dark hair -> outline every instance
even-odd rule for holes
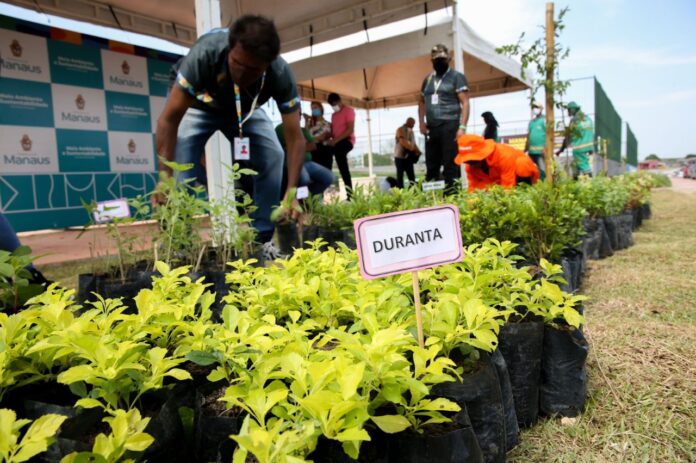
[[[328,96],[327,101],[330,105],[334,105],[333,104],[338,102],[341,101],[341,97],[336,93],[330,93]]]
[[[500,126],[499,125],[497,121],[493,115],[491,111],[486,111],[481,115],[487,125],[493,125],[496,127]]]
[[[243,15],[234,22],[229,32],[229,41],[230,49],[234,48],[238,42],[245,51],[254,55],[265,62],[269,63],[273,61],[278,57],[280,50],[280,39],[273,21],[263,16],[257,15]]]

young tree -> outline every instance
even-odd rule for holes
[[[539,90],[543,88],[545,93],[546,113],[546,143],[544,151],[544,157],[546,168],[547,180],[552,184],[555,164],[554,159],[554,139],[555,131],[554,112],[555,108],[565,109],[561,101],[571,83],[567,80],[562,80],[558,78],[560,62],[568,57],[569,49],[562,46],[557,40],[565,27],[563,20],[569,10],[568,6],[561,9],[557,19],[554,19],[554,5],[552,1],[546,4],[546,24],[541,27],[544,32],[544,36],[537,38],[528,46],[523,46],[524,32],[515,44],[505,45],[496,49],[498,53],[514,57],[520,59],[522,70],[522,78],[526,77],[529,69],[533,70],[530,105],[536,101],[536,96]],[[576,129],[572,125],[566,128],[566,134],[573,133]]]

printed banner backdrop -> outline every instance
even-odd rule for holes
[[[0,212],[6,215],[17,231],[84,225],[89,219],[82,202],[100,201],[133,196],[151,191],[157,179],[154,134],[157,119],[163,108],[168,89],[170,68],[180,56],[50,27],[0,15],[0,153]]]

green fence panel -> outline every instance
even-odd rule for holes
[[[608,140],[608,158],[617,162],[621,162],[622,126],[622,121],[613,104],[599,82],[595,78],[595,136]]]
[[[627,123],[627,131],[626,129],[627,136],[626,147],[627,160],[628,164],[632,165],[637,167],[638,163],[638,143],[636,138],[633,132]]]

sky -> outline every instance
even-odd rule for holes
[[[583,78],[596,76],[624,121],[629,123],[638,140],[640,159],[654,152],[662,157],[677,157],[696,152],[696,125],[693,114],[696,98],[696,0],[665,0],[658,2],[643,0],[570,0],[555,3],[557,12],[566,5],[570,8],[565,20],[566,27],[558,41],[570,49],[570,57],[561,63],[560,78],[574,79],[566,99],[592,104],[592,80]],[[481,36],[496,46],[515,42],[523,32],[527,38],[526,43],[542,35],[540,26],[545,20],[545,0],[460,0],[460,16]],[[523,132],[529,115],[527,91],[518,93],[473,99],[469,130],[479,134],[483,129],[480,113],[491,110],[500,122],[502,135]],[[112,29],[40,14],[0,2],[0,13],[86,33],[179,53],[186,52],[185,48],[160,40]],[[372,111],[373,147],[375,151],[387,152],[396,129],[407,117],[416,115],[415,107]],[[355,129],[360,143],[365,144],[367,129],[366,113],[359,111]],[[404,24],[396,28],[385,27],[379,32],[384,36],[404,29]],[[365,39],[359,36],[353,40],[340,40],[341,47]],[[424,18],[414,18],[408,25],[419,28]],[[285,55],[290,62],[303,54]],[[377,40],[381,34],[370,32],[371,40]],[[433,19],[449,14],[440,12],[433,15]],[[271,110],[271,118],[278,118],[277,111]]]

